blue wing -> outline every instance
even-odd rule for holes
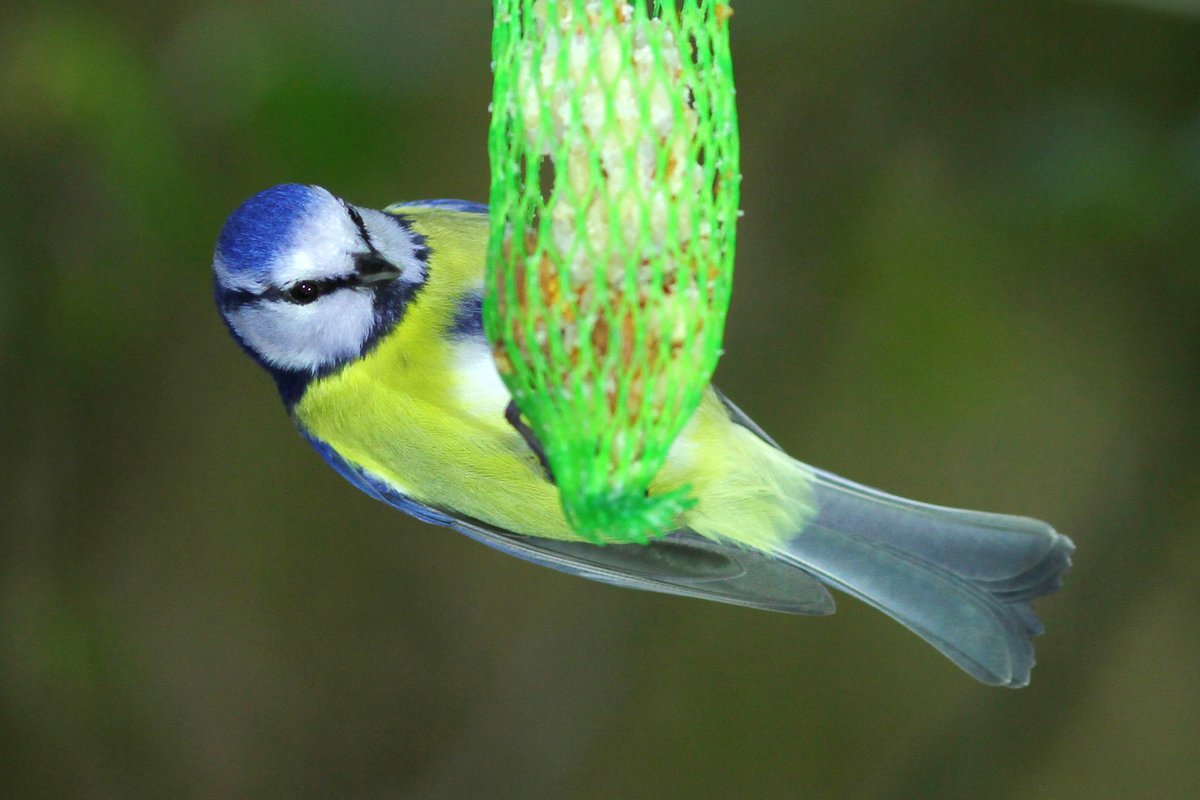
[[[405,207],[426,207],[445,208],[455,211],[488,215],[488,206],[477,202],[453,199],[435,199],[433,200],[407,201],[389,206],[386,210],[390,212],[394,209],[401,209]]]
[[[337,453],[328,444],[301,431],[302,435],[316,450],[318,454],[344,478],[357,488],[372,497],[386,503],[427,523],[444,526],[451,526],[454,520],[451,516],[437,511],[394,490],[364,470],[349,463]]]
[[[654,591],[790,613],[822,615],[834,613],[833,598],[817,579],[796,566],[761,553],[706,539],[688,530],[677,531],[644,545],[633,544],[604,546],[521,535],[419,503],[342,458],[328,444],[304,434],[313,447],[344,478],[365,493],[427,523],[448,526],[488,546],[530,562],[581,577],[621,587]]]

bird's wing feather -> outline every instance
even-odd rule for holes
[[[755,422],[738,407],[722,392],[714,386],[709,387],[725,408],[732,422],[745,428],[776,449],[782,451],[782,447],[776,442]]]
[[[826,615],[835,612],[834,599],[817,579],[791,565],[761,553],[710,540],[689,531],[677,531],[645,544],[614,544],[599,546],[586,543],[530,537],[502,531],[475,521],[455,520],[451,527],[489,546],[540,565],[612,585],[711,600],[742,606],[799,614]]]
[[[423,521],[452,528],[488,546],[533,563],[611,585],[713,600],[732,604],[798,614],[827,615],[836,610],[831,595],[817,579],[794,566],[765,554],[704,538],[690,531],[677,531],[645,544],[609,545],[604,546],[521,535],[421,504],[343,459],[327,443],[306,436],[318,453],[343,477],[365,493]]]

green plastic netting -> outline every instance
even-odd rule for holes
[[[489,140],[491,225],[484,305],[485,328],[500,372],[528,426],[540,444],[558,486],[567,520],[579,534],[595,542],[641,542],[672,529],[691,502],[687,486],[649,493],[674,440],[697,407],[719,358],[731,287],[740,173],[734,90],[728,40],[729,4],[704,0],[633,3],[596,0],[494,0],[494,97]]]

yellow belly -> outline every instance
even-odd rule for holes
[[[483,345],[448,345],[438,356],[438,366],[391,352],[395,346],[387,343],[340,374],[314,382],[294,411],[298,422],[312,435],[333,447],[342,457],[391,485],[395,490],[432,507],[523,534],[560,539],[579,539],[565,521],[556,487],[545,479],[536,456],[503,416],[508,397]],[[698,503],[681,522],[702,535],[734,541],[755,548],[767,548],[798,531],[811,514],[805,468],[730,420],[719,400],[710,392],[674,447],[651,492],[669,490],[687,483]]]
[[[345,459],[388,483],[396,490],[424,504],[520,533],[555,538],[575,538],[562,513],[556,488],[543,477],[538,460],[504,418],[505,400],[470,371],[446,368],[455,360],[452,353],[444,353],[446,364],[440,369],[396,357],[385,342],[372,354],[336,375],[314,382],[295,409],[296,419],[310,434],[332,446]],[[428,374],[431,368],[441,380]]]

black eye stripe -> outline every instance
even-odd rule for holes
[[[331,278],[302,280],[284,288],[270,287],[260,292],[253,292],[246,290],[227,290],[221,293],[220,300],[224,308],[231,310],[264,301],[279,301],[302,305],[310,303],[323,296],[343,288],[358,288],[365,285],[358,275],[350,274]],[[301,284],[311,285],[317,290],[311,300],[301,300],[293,295],[294,288]]]
[[[322,297],[340,289],[359,286],[358,278],[352,275],[344,275],[336,278],[321,278],[316,281],[299,281],[295,283],[284,292],[288,300],[295,302],[296,288],[301,287],[312,287],[312,300]]]
[[[328,294],[344,288],[356,288],[362,285],[357,275],[352,274],[331,278],[301,280],[282,290],[273,287],[262,294],[265,299],[279,299],[298,304],[306,304]],[[307,298],[299,297],[296,290],[301,285],[311,288],[311,297]]]
[[[324,287],[316,281],[307,280],[303,280],[294,284],[288,289],[287,294],[288,298],[294,302],[300,304],[306,304],[314,301],[320,297],[324,292]]]

